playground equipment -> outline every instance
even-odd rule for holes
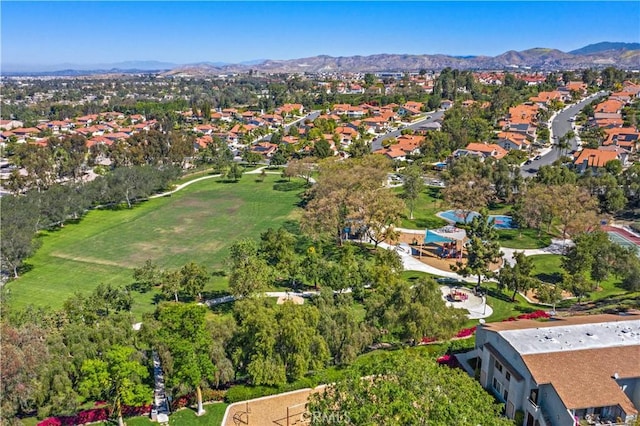
[[[246,402],[245,405],[245,409],[244,411],[236,412],[233,416],[233,421],[236,426],[243,425],[249,425],[249,414],[251,413],[248,402]]]

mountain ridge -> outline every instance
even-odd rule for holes
[[[2,64],[2,75],[75,75],[88,74],[157,72],[166,75],[186,74],[205,75],[219,73],[244,72],[251,70],[269,73],[336,72],[366,72],[440,70],[447,67],[462,69],[484,70],[518,68],[530,68],[543,70],[578,69],[611,65],[628,69],[640,69],[640,43],[600,42],[569,52],[565,52],[551,48],[537,47],[520,51],[509,50],[497,56],[471,55],[456,56],[443,54],[384,54],[341,56],[319,55],[310,57],[284,60],[270,59],[251,60],[235,64],[220,62],[203,61],[182,65],[169,62],[155,61],[127,61],[109,64],[84,65],[60,64],[57,71],[54,66],[40,66],[45,69],[20,70],[20,64]]]

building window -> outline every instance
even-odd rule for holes
[[[502,384],[495,378],[493,378],[493,387],[499,396],[501,394],[502,390]]]
[[[503,393],[503,396],[505,403],[508,399],[508,394],[509,396],[507,389],[505,389]]]
[[[495,369],[501,372],[503,371],[503,367],[496,359],[495,364]]]
[[[509,381],[510,381],[511,376],[510,372],[506,372],[506,380]]]

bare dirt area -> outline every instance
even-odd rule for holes
[[[305,407],[309,395],[320,392],[324,389],[324,386],[320,386],[314,389],[307,389],[236,403],[229,406],[227,410],[226,420],[222,426],[237,426],[241,425],[256,426],[297,426],[308,425],[309,421],[304,419]],[[287,413],[289,414],[288,420]]]

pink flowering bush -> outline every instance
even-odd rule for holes
[[[37,426],[73,426],[102,421],[107,421],[109,418],[109,409],[105,407],[82,411],[73,416],[58,416],[48,418],[38,423]],[[138,407],[123,406],[123,416],[128,417],[144,415],[148,414],[151,409],[151,404]],[[97,403],[95,405],[103,405],[104,402]]]

